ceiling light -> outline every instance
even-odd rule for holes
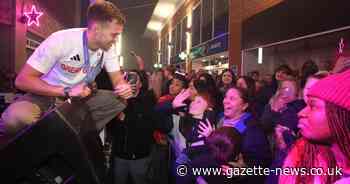
[[[262,64],[263,62],[263,48],[258,48],[258,64]]]
[[[159,3],[159,5],[157,5],[154,11],[154,15],[155,15],[162,18],[166,18],[171,15],[174,11],[175,9],[175,5],[171,3]]]
[[[161,30],[163,25],[162,24],[161,22],[157,21],[150,21],[147,26],[148,29],[155,31],[160,31]]]

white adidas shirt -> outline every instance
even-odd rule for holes
[[[41,79],[52,85],[68,87],[78,84],[83,81],[83,80],[87,74],[83,70],[84,63],[83,32],[87,29],[83,28],[74,28],[56,32],[49,36],[34,52],[27,61],[30,66],[44,74]],[[107,72],[114,72],[120,70],[118,58],[116,53],[115,44],[108,51],[104,51],[103,62],[103,66]],[[103,52],[101,48],[96,51],[89,51],[90,66],[95,67],[100,60],[100,59]]]

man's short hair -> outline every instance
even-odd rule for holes
[[[88,24],[93,21],[105,23],[103,22],[109,22],[113,20],[113,19],[117,20],[118,24],[124,25],[126,20],[125,21],[125,16],[123,15],[118,7],[112,3],[108,1],[103,2],[95,3],[94,3],[89,6],[87,14],[87,18]]]

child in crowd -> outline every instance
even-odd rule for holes
[[[204,176],[206,175],[198,176],[194,174],[192,169],[209,168],[217,169],[231,161],[237,158],[240,152],[241,140],[241,136],[239,132],[233,128],[229,127],[222,127],[213,131],[210,136],[205,139],[205,143],[203,146],[191,147],[187,148],[183,152],[187,158],[186,157],[186,162],[178,165],[177,168],[183,167],[187,167],[188,174],[186,176],[182,176],[178,177],[177,183],[186,184],[194,183],[195,181],[199,182],[204,180],[207,184],[214,183],[225,183],[225,175],[230,178],[230,173],[224,173],[223,171],[221,175]]]

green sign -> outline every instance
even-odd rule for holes
[[[201,58],[199,57],[204,57],[205,55],[205,46],[199,46],[201,47],[196,47],[191,49],[190,54],[190,58],[192,59]]]

